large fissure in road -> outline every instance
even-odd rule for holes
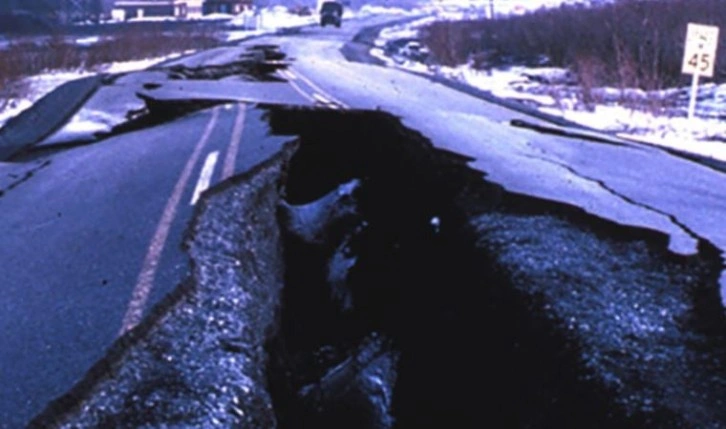
[[[635,427],[717,427],[726,417],[720,405],[723,383],[724,321],[718,297],[719,254],[713,246],[701,242],[699,257],[679,258],[667,253],[667,237],[654,232],[619,226],[593,217],[576,208],[509,193],[485,181],[480,174],[468,168],[463,157],[434,148],[422,135],[403,127],[397,119],[380,112],[310,112],[303,110],[273,110],[270,115],[273,131],[300,136],[300,149],[291,160],[283,222],[293,218],[286,241],[286,283],[280,335],[272,347],[271,387],[281,427],[393,427],[459,427]],[[339,230],[322,242],[301,231],[296,210],[307,213],[315,207],[335,207],[334,215],[307,217],[328,219]]]
[[[347,111],[270,107],[267,116],[272,132],[294,139],[280,154],[244,176],[237,177],[205,194],[187,240],[194,268],[190,280],[154,309],[150,318],[120,340],[79,385],[35,420],[36,427],[313,427],[378,428],[401,427],[719,427],[726,422],[726,345],[717,282],[721,266],[718,251],[703,241],[698,256],[683,258],[667,253],[667,237],[654,232],[619,226],[593,217],[576,208],[507,192],[467,166],[465,157],[435,148],[427,139],[385,112]]]

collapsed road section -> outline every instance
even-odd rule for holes
[[[280,81],[271,75],[279,69],[287,67],[288,64],[284,61],[286,56],[277,45],[270,45],[259,44],[248,46],[245,51],[239,54],[236,60],[219,64],[208,64],[194,67],[181,64],[155,67],[155,69],[166,71],[170,79],[183,79],[214,80],[232,77],[236,79],[255,81]]]
[[[17,160],[97,142],[113,135],[151,126],[212,105],[230,102],[266,102],[291,104],[298,94],[274,73],[287,68],[289,63],[276,45],[258,44],[227,49],[231,52],[220,62],[199,63],[191,58],[180,58],[142,71],[125,74],[101,75],[75,80],[62,85],[0,129],[0,160]]]
[[[615,225],[573,207],[509,193],[467,166],[468,158],[437,149],[421,135],[384,112],[269,107],[267,116],[273,133],[290,137],[291,142],[277,155],[245,175],[231,179],[204,195],[185,243],[193,264],[192,277],[161,303],[141,325],[124,336],[71,392],[51,404],[30,427],[207,427],[292,428],[493,427],[716,428],[726,426],[726,332],[717,283],[721,262],[718,251],[703,240],[695,257],[677,257],[667,252],[667,238],[659,233]]]

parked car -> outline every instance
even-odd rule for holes
[[[421,62],[425,62],[425,61],[429,55],[428,49],[420,44],[420,42],[416,41],[409,41],[400,49],[399,54],[404,57],[416,61]]]
[[[342,4],[337,2],[332,1],[328,1],[323,3],[320,9],[320,14],[321,18],[320,22],[323,27],[329,24],[339,27],[341,26],[343,8]]]

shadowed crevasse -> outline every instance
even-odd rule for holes
[[[634,427],[721,427],[726,418],[721,402],[724,394],[724,321],[718,294],[719,252],[707,242],[701,242],[698,257],[684,258],[667,253],[667,237],[657,232],[620,226],[584,213],[581,209],[506,192],[467,167],[467,158],[434,148],[426,138],[402,125],[396,118],[381,112],[348,112],[271,109],[270,120],[273,132],[300,136],[300,148],[291,161],[285,200],[301,206],[316,201],[342,184],[357,180],[359,185],[354,194],[363,228],[349,227],[349,237],[320,246],[286,235],[286,287],[284,291],[281,334],[271,348],[270,385],[281,427],[481,427],[483,422],[499,427]],[[353,360],[372,335],[383,339],[393,370],[385,373],[393,395],[389,412],[395,424],[381,417],[380,401],[372,400],[388,389],[363,388],[364,377],[349,377],[348,384],[368,393],[368,398],[339,403],[309,400],[310,384],[324,391],[331,370]],[[330,267],[340,251],[355,263],[347,265],[344,286],[330,282]]]

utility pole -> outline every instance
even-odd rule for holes
[[[494,0],[490,0],[489,2],[490,10],[490,19],[494,19]]]

